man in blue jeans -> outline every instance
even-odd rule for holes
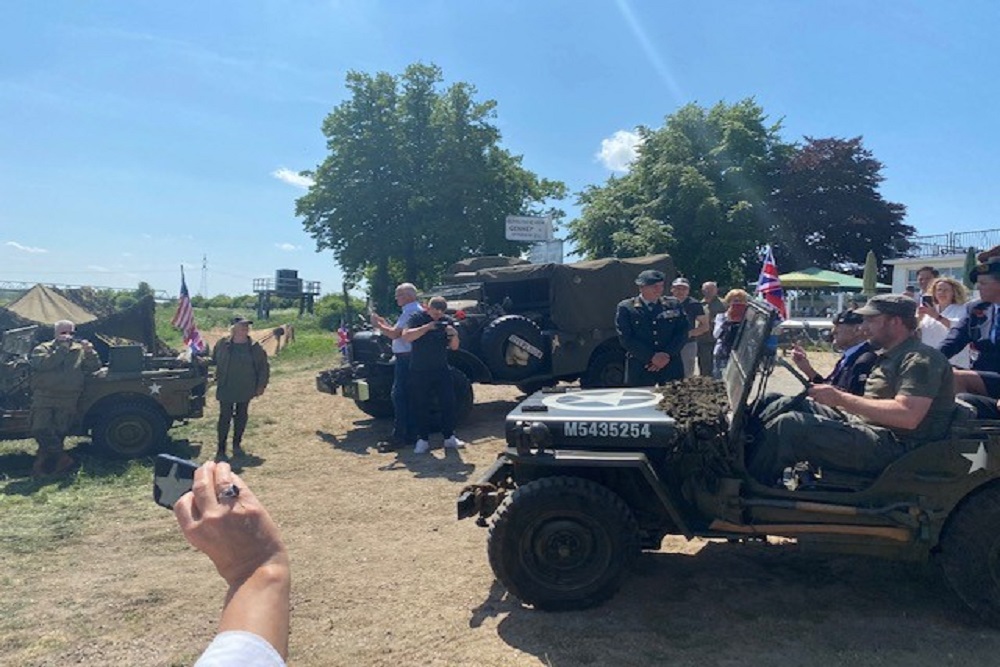
[[[401,309],[400,315],[394,325],[390,325],[385,318],[375,313],[371,314],[371,323],[374,328],[391,339],[394,358],[394,376],[391,394],[394,411],[394,428],[390,440],[378,442],[378,448],[384,451],[398,448],[414,440],[416,432],[409,390],[409,370],[412,347],[410,342],[401,337],[412,315],[424,312],[417,300],[417,289],[412,283],[402,283],[395,289],[395,297],[397,304]]]
[[[440,405],[442,434],[445,448],[461,448],[466,444],[454,435],[455,417],[455,396],[448,359],[448,351],[458,349],[460,343],[457,331],[446,314],[447,302],[443,297],[437,296],[430,299],[427,311],[413,315],[402,335],[403,339],[412,343],[410,366],[410,385],[418,437],[414,449],[415,454],[423,454],[429,452],[430,412],[431,399],[436,395]]]

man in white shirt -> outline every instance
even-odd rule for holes
[[[395,289],[395,299],[402,312],[393,326],[385,318],[375,313],[371,314],[371,324],[377,330],[392,339],[392,349],[394,357],[394,376],[391,394],[394,411],[394,426],[391,439],[377,443],[380,450],[397,449],[415,440],[416,423],[412,411],[409,390],[409,368],[412,345],[401,336],[413,314],[423,311],[418,301],[417,288],[411,283],[402,283]]]

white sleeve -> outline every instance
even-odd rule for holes
[[[285,663],[276,650],[263,638],[253,633],[244,631],[227,631],[218,634],[195,663],[195,667],[285,667]]]

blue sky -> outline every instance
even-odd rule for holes
[[[239,0],[169,3],[52,0],[6,4],[0,12],[0,279],[130,287],[143,280],[174,295],[184,264],[192,293],[200,290],[202,257],[207,257],[207,293],[250,293],[253,277],[273,277],[275,268],[298,268],[300,277],[321,282],[324,292],[340,290],[341,276],[329,252],[319,253],[294,214],[294,200],[304,192],[294,173],[316,166],[325,157],[321,121],[343,98],[346,71],[399,73],[413,61],[441,65],[447,83],[464,80],[477,86],[480,99],[496,99],[503,144],[541,176],[565,181],[573,192],[605,180],[630,152],[629,135],[637,125],[662,126],[663,118],[690,101],[706,106],[754,96],[773,120],[783,120],[783,138],[858,136],[885,165],[883,195],[908,207],[907,221],[923,235],[1000,227],[996,189],[1000,150],[998,131],[1000,3],[992,2],[936,2],[764,0],[753,2],[621,0],[335,0],[317,1]]]

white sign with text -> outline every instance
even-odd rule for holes
[[[551,217],[506,216],[506,239],[510,241],[547,241],[552,239]]]

